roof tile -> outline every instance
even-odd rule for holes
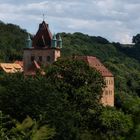
[[[103,77],[113,77],[113,75],[100,61],[100,60],[95,57],[91,56],[76,56],[76,59],[82,60],[89,64],[89,66],[93,67],[94,68],[98,71],[100,72]]]

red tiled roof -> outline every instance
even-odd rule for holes
[[[7,73],[14,73],[19,72],[23,72],[23,68],[18,64],[14,63],[0,63],[0,69],[1,69]]]
[[[43,75],[45,75],[45,73],[41,68],[38,62],[34,60],[32,65],[31,66],[28,70],[29,71],[24,74],[27,75],[35,75],[36,74],[36,70],[40,70],[40,73]]]
[[[13,63],[18,64],[23,68],[23,61],[19,61],[17,60]]]
[[[44,46],[42,47],[50,47],[51,43],[52,35],[49,29],[48,24],[44,23],[46,22],[44,20],[39,26],[39,28],[36,34],[33,39],[33,47],[35,48]],[[40,44],[41,42],[41,46],[39,46]],[[40,42],[39,44],[37,43]]]
[[[98,71],[100,72],[103,77],[113,77],[113,75],[100,61],[100,60],[95,57],[91,56],[76,56],[76,59],[82,60],[89,64],[89,66],[93,67],[94,68]]]
[[[33,63],[36,69],[40,69],[40,65],[37,63],[38,62],[34,60]]]

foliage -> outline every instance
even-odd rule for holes
[[[45,76],[39,75],[32,77],[30,76],[26,77],[22,74],[6,74],[0,73],[0,108],[4,114],[9,114],[12,118],[17,119],[17,123],[13,123],[10,118],[11,125],[2,125],[9,122],[9,120],[1,120],[5,121],[0,127],[1,129],[0,134],[3,139],[8,138],[12,140],[37,140],[41,139],[72,140],[70,139],[79,140],[122,140],[126,139],[139,140],[140,120],[140,97],[140,72],[140,57],[139,34],[133,37],[133,41],[136,45],[123,45],[119,43],[110,43],[106,38],[86,35],[79,33],[61,33],[63,40],[62,57],[77,55],[90,55],[98,57],[109,69],[115,75],[115,90],[116,94],[115,103],[116,109],[114,108],[103,107],[99,102],[104,84],[102,77],[96,70],[92,69],[84,63],[73,59],[74,58],[66,59],[61,59],[57,62],[47,68]],[[22,58],[22,50],[25,46],[25,40],[27,35],[26,31],[15,25],[0,22],[0,60],[10,62],[8,61],[21,60]],[[43,119],[41,121],[39,115],[43,115]],[[26,117],[28,115],[32,117]],[[8,115],[3,115],[4,117]]]
[[[19,26],[11,24],[6,24],[2,22],[0,24],[0,61],[13,61],[19,59],[17,60],[21,60],[22,58],[22,51],[25,46],[25,45],[27,34],[26,30],[21,29]]]
[[[33,120],[28,116],[22,123],[17,122],[16,125],[17,126],[13,128],[10,130],[11,136],[10,134],[10,139],[15,140],[13,139],[20,140],[48,140],[54,137],[55,133],[55,130],[52,128],[51,128],[46,124],[41,125],[40,120],[39,121]]]
[[[140,125],[138,125],[135,130],[133,134],[127,139],[129,140],[139,140],[140,138]]]
[[[123,95],[117,95],[116,102],[116,106],[117,108],[121,108],[123,111],[124,112],[127,114],[130,114],[132,117],[135,124],[136,125],[140,123],[140,118],[139,120],[140,116],[140,108],[139,110],[140,106],[140,98],[137,96],[129,95],[125,93],[121,94]]]
[[[126,116],[123,112],[115,110],[116,109],[109,108],[111,109],[107,108],[103,110],[101,114],[99,119],[100,119],[101,126],[99,127],[101,128],[100,133],[102,133],[103,137],[105,137],[105,139],[117,139],[119,140],[125,136],[126,133],[127,135],[129,131],[133,128],[133,124],[131,116],[127,115]]]
[[[120,92],[126,92],[131,94],[135,94],[139,95],[140,87],[139,89],[140,81],[140,75],[139,70],[140,72],[140,66],[139,62],[140,58],[140,47],[127,47],[119,43],[112,43],[108,42],[104,43],[100,43],[96,37],[82,34],[83,33],[78,33],[70,34],[62,33],[61,35],[63,39],[63,43],[62,54],[63,57],[75,55],[88,55],[95,56],[101,60],[110,71],[114,74],[115,78],[115,91]],[[127,53],[128,51],[129,49],[129,54]]]
[[[9,140],[8,136],[9,138],[9,132],[12,127],[10,126],[13,126],[14,122],[14,119],[13,121],[9,115],[7,115],[3,114],[1,110],[0,113],[0,139],[3,140]]]
[[[78,139],[81,133],[85,131],[84,128],[88,126],[88,118],[90,109],[94,110],[95,114],[91,116],[96,118],[99,112],[102,107],[99,102],[104,84],[102,76],[95,70],[91,68],[85,63],[81,61],[72,59],[61,59],[52,65],[46,69],[46,76],[38,75],[31,77],[25,77],[20,73],[5,75],[2,76],[0,82],[2,88],[5,88],[1,94],[0,92],[0,107],[5,113],[9,113],[13,117],[21,121],[26,115],[28,115],[38,119],[39,114],[43,114],[52,126],[55,126],[56,130],[56,139]],[[43,129],[39,131],[44,131],[45,128],[41,128]],[[92,123],[96,123],[96,119]],[[36,133],[37,138],[38,133]]]
[[[133,36],[132,42],[136,44],[140,44],[140,34],[135,35],[137,36]]]
[[[102,89],[104,87],[104,83],[101,75],[95,70],[91,68],[85,63],[81,61],[70,58],[71,59],[59,59],[59,61],[55,62],[48,70],[47,68],[46,76],[47,76],[49,81],[47,81],[53,85],[57,85],[56,87],[57,91],[59,91],[57,99],[57,103],[59,100],[59,105],[54,106],[54,103],[53,104],[54,108],[50,118],[49,119],[53,121],[53,124],[55,124],[56,128],[59,133],[56,138],[63,139],[79,139],[80,135],[84,132],[83,128],[88,127],[88,123],[89,109],[93,109],[95,113],[93,117],[96,118],[99,110],[100,110],[102,106],[100,105],[99,101],[101,97]],[[96,123],[96,119],[91,123]],[[57,116],[53,119],[52,116]]]
[[[12,120],[10,116],[8,115],[4,115],[1,111],[0,113],[0,117],[1,121],[0,126],[0,139],[3,140],[49,140],[53,138],[55,134],[55,129],[50,127],[48,124],[42,123],[42,121],[41,119],[37,121],[36,120],[32,120],[29,116],[25,119],[24,119],[22,123],[19,122],[15,120]]]

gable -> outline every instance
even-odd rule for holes
[[[51,45],[52,35],[49,29],[48,23],[47,25],[44,20],[39,26],[39,28],[36,34],[33,39],[33,47],[36,48],[50,47]]]

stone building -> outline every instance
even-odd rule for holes
[[[61,56],[60,51],[62,47],[62,40],[60,36],[52,35],[49,29],[49,25],[47,24],[43,21],[39,26],[39,28],[36,34],[31,41],[30,36],[28,37],[26,49],[25,47],[23,57],[23,62],[24,74],[27,75],[34,75],[37,68],[39,70],[41,65],[48,66],[46,65],[51,64],[55,61]],[[103,104],[104,105],[114,106],[114,79],[113,75],[100,61],[100,60],[95,57],[91,56],[77,56],[77,58],[82,60],[86,62],[90,66],[94,68],[101,73],[106,83],[106,87],[103,89],[103,93],[101,101]]]
[[[76,58],[84,61],[90,66],[100,72],[104,79],[106,86],[103,90],[103,91],[101,102],[104,104],[102,105],[108,106],[106,105],[113,106],[114,106],[114,77],[112,73],[100,62],[100,60],[95,57],[91,56],[77,56]]]
[[[27,75],[31,75],[35,74],[36,69],[39,69],[41,65],[46,66],[49,64],[50,64],[57,60],[60,56],[60,50],[62,47],[62,40],[59,34],[57,37],[55,34],[53,36],[49,29],[49,25],[43,21],[39,26],[39,28],[36,34],[33,38],[32,41],[29,35],[27,41],[27,45],[25,49],[24,48],[23,60],[24,74]]]

